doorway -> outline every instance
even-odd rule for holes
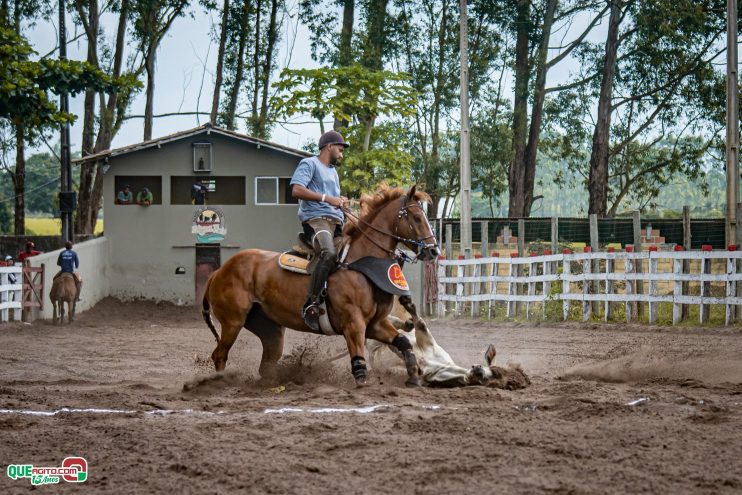
[[[220,244],[210,244],[208,245],[196,245],[195,289],[195,298],[194,305],[198,307],[201,306],[208,279],[213,272],[220,267]]]

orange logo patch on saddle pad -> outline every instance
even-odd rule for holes
[[[307,259],[290,252],[284,252],[279,257],[278,262],[280,267],[286,270],[302,274],[308,275],[307,268],[309,262]]]
[[[395,263],[389,266],[387,273],[389,280],[394,286],[400,289],[405,291],[409,290],[409,287],[405,277],[399,264]]]

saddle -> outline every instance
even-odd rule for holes
[[[312,245],[306,238],[303,232],[298,233],[298,244],[293,246],[291,250],[282,253],[279,257],[278,263],[281,268],[285,270],[306,275],[311,275],[319,259]],[[349,245],[349,239],[345,237],[335,237],[334,241],[336,252],[339,253],[337,261],[342,262],[346,256]]]

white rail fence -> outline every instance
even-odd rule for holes
[[[643,316],[644,304],[648,306],[647,322],[656,323],[660,305],[672,304],[672,323],[677,324],[688,316],[690,306],[698,306],[699,323],[709,322],[710,305],[723,305],[726,326],[742,319],[742,283],[742,251],[681,251],[671,252],[649,251],[645,252],[603,252],[503,258],[498,257],[451,260],[438,260],[435,304],[438,317],[451,316],[492,317],[493,310],[504,309],[507,318],[520,314],[524,305],[526,318],[546,317],[548,308],[552,319],[555,313],[565,319],[577,312],[585,322],[594,315],[609,320],[622,317],[619,313],[622,308],[628,322]]]
[[[22,266],[11,266],[9,267],[0,267],[0,321],[7,322],[12,318],[13,320],[20,321],[22,316]]]

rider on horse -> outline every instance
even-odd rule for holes
[[[307,325],[315,331],[319,330],[319,307],[325,292],[326,281],[336,265],[336,252],[334,244],[334,237],[341,236],[344,217],[343,208],[349,199],[340,195],[340,181],[335,167],[339,166],[342,159],[344,149],[349,146],[338,131],[331,130],[324,133],[320,138],[318,144],[320,151],[319,155],[303,159],[299,164],[291,179],[292,197],[299,199],[299,214],[305,237],[313,246],[319,258],[311,277],[308,297],[303,309],[302,315]]]

